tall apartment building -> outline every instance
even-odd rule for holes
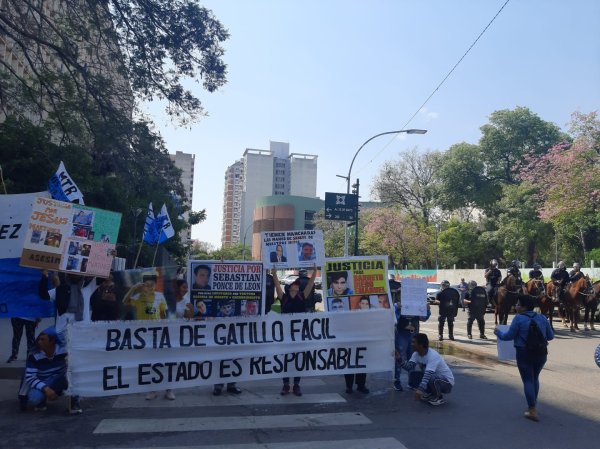
[[[186,198],[183,204],[191,208],[192,204],[195,155],[186,153],[180,151],[176,151],[175,155],[171,154],[169,156],[174,163],[174,165],[182,171],[181,177],[181,181],[183,185]],[[191,227],[184,229],[180,232],[180,237],[183,244],[189,243],[191,240]],[[183,219],[187,220],[190,214],[186,211],[183,215]]]
[[[253,222],[253,214],[258,198],[274,195],[291,195],[316,198],[317,162],[317,155],[294,153],[289,153],[289,143],[270,141],[269,150],[253,149],[246,149],[241,160],[227,168],[225,178],[222,235],[222,245],[247,242],[251,241],[250,228]],[[235,177],[236,172],[240,177]]]

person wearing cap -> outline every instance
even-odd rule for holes
[[[35,341],[36,348],[28,355],[24,374],[19,391],[20,406],[22,411],[33,410],[45,410],[48,401],[55,401],[68,388],[67,374],[67,350],[55,327],[51,326],[40,332]],[[81,413],[81,408],[77,397],[73,396],[70,400],[69,413]]]
[[[271,273],[273,278],[277,295],[281,302],[281,313],[285,314],[294,313],[304,313],[306,309],[305,299],[310,293],[313,287],[317,272],[315,265],[310,279],[304,290],[300,290],[301,282],[298,278],[290,285],[287,293],[284,293],[277,275],[277,271],[274,267]],[[300,386],[300,377],[294,377],[293,382],[294,382],[292,392],[297,396],[302,396],[302,392]],[[283,386],[280,395],[286,395],[290,393],[290,378],[283,378]]]

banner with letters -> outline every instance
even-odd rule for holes
[[[319,267],[323,266],[325,259],[324,243],[322,230],[297,230],[293,231],[261,232],[262,252],[262,260],[268,268],[275,267],[279,269],[294,268],[312,268],[315,264]]]
[[[48,192],[0,195],[0,210],[2,214],[0,221],[0,318],[17,317],[28,317],[37,318],[54,316],[54,304],[49,301],[41,300],[38,293],[38,286],[41,275],[40,271],[36,269],[21,267],[19,263],[22,251],[32,206],[38,197],[50,197]]]
[[[328,299],[324,302],[327,311],[337,311],[378,308],[390,309],[391,301],[387,278],[387,256],[356,256],[354,257],[329,258],[325,259],[325,269],[324,296]]]
[[[427,314],[427,281],[422,278],[403,278],[401,288],[401,314],[405,316],[420,316],[425,317]]]
[[[394,328],[393,315],[380,309],[368,313],[308,314],[271,315],[264,317],[193,321],[145,321],[81,323],[76,322],[69,325],[69,359],[68,370],[70,393],[88,397],[116,395],[209,385],[219,383],[299,376],[314,376],[391,371],[394,363],[393,350]]]
[[[27,228],[20,264],[24,266],[94,276],[107,277],[111,268],[122,214],[77,204],[69,203],[46,198],[37,198],[33,204]]]
[[[265,285],[266,281],[265,270],[262,262],[252,261],[226,261],[204,260],[191,260],[188,264],[188,271],[191,301],[194,307],[194,314],[195,318],[218,317],[253,316],[264,314]]]

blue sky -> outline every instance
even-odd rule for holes
[[[324,199],[324,192],[345,191],[345,181],[334,176],[347,173],[353,154],[366,139],[381,132],[400,129],[431,93],[501,7],[505,0],[320,0],[281,0],[277,1],[214,0],[200,2],[212,11],[232,35],[225,45],[229,82],[218,92],[209,94],[193,81],[188,83],[199,95],[209,116],[187,128],[178,128],[171,124],[158,103],[148,108],[171,153],[177,150],[196,154],[193,210],[207,209],[208,220],[193,227],[191,237],[220,246],[222,210],[223,177],[226,167],[241,157],[246,148],[268,148],[269,140],[289,142],[291,152],[318,154],[318,195]],[[526,106],[542,118],[564,128],[573,112],[598,110],[600,103],[600,1],[591,0],[511,0],[466,58],[408,127],[428,129],[427,135],[403,135],[397,138],[381,137],[364,148],[355,163],[352,178],[360,177],[364,200],[369,198],[372,182],[384,162],[413,147],[442,151],[459,142],[477,143],[481,127],[494,110]]]

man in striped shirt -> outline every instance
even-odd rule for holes
[[[415,371],[416,367],[421,367],[421,374],[416,372],[410,376],[410,380],[409,387],[416,389],[415,394],[415,399],[425,401],[432,405],[438,406],[446,402],[443,395],[450,393],[454,384],[454,376],[444,360],[437,351],[430,348],[428,338],[426,334],[420,333],[413,336],[412,341],[413,353],[410,360],[402,362],[402,368],[408,371]]]
[[[56,330],[53,326],[41,331],[36,340],[37,349],[30,353],[27,360],[24,376],[19,393],[22,410],[45,410],[47,401],[55,401],[68,387],[66,374],[67,370],[67,350],[57,334]]]

